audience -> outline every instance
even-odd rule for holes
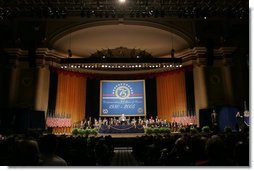
[[[178,133],[164,134],[144,135],[131,140],[133,142],[129,143],[130,139],[126,138],[124,142],[132,145],[133,154],[140,165],[149,166],[249,166],[249,133],[247,128],[240,132],[234,132],[230,131],[217,133],[216,134],[209,132],[197,132],[193,131]],[[114,139],[110,136],[94,136],[88,137],[60,135],[47,135],[27,134],[25,135],[15,135],[6,136],[2,135],[0,141],[0,164],[10,166],[96,166],[109,166],[114,154],[114,145],[116,145],[118,140]]]
[[[229,136],[228,133],[220,133],[216,134],[210,133],[198,133],[194,135],[188,133],[179,133],[164,135],[145,135],[138,138],[133,148],[133,152],[136,157],[139,161],[145,165],[175,166],[249,166],[249,142],[248,133],[244,132],[231,132]],[[152,144],[151,148],[147,148],[147,144]],[[159,156],[155,153],[158,151],[161,151]],[[152,157],[154,161],[149,162]],[[229,144],[228,140],[231,140],[231,143]],[[157,148],[156,152],[153,150]],[[167,143],[160,143],[165,142]]]

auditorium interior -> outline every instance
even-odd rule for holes
[[[250,66],[249,45],[250,39],[249,4],[248,0],[49,0],[0,0],[0,152],[0,165],[5,166],[154,166],[207,166],[231,166],[235,167],[250,166],[249,128],[250,124]]]

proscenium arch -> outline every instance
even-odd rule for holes
[[[129,26],[143,26],[149,28],[156,29],[164,31],[164,33],[169,34],[171,33],[176,35],[186,42],[187,46],[190,47],[193,45],[193,38],[192,36],[182,31],[184,30],[174,25],[165,25],[153,22],[143,21],[124,20],[120,20],[114,21],[116,20],[111,20],[109,21],[100,21],[85,23],[84,24],[68,25],[67,27],[59,29],[50,35],[48,39],[49,46],[52,50],[54,48],[54,44],[59,40],[64,37],[67,36],[72,33],[83,30],[93,28],[91,27],[110,26],[124,25]]]

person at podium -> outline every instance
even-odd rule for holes
[[[119,120],[121,124],[122,125],[127,123],[127,122],[126,118],[124,114],[122,114],[119,118]]]

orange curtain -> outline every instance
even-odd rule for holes
[[[86,78],[80,76],[76,74],[58,73],[58,83],[57,90],[56,107],[55,111],[57,114],[64,115],[70,115],[73,124],[74,123],[84,119],[85,115],[86,97]]]
[[[157,89],[157,107],[158,117],[164,120],[165,119],[169,121],[171,121],[172,117],[174,116],[178,116],[186,114],[186,110],[187,106],[186,101],[185,77],[185,72],[183,71],[172,71],[174,72],[165,73],[160,75],[156,77]]]

